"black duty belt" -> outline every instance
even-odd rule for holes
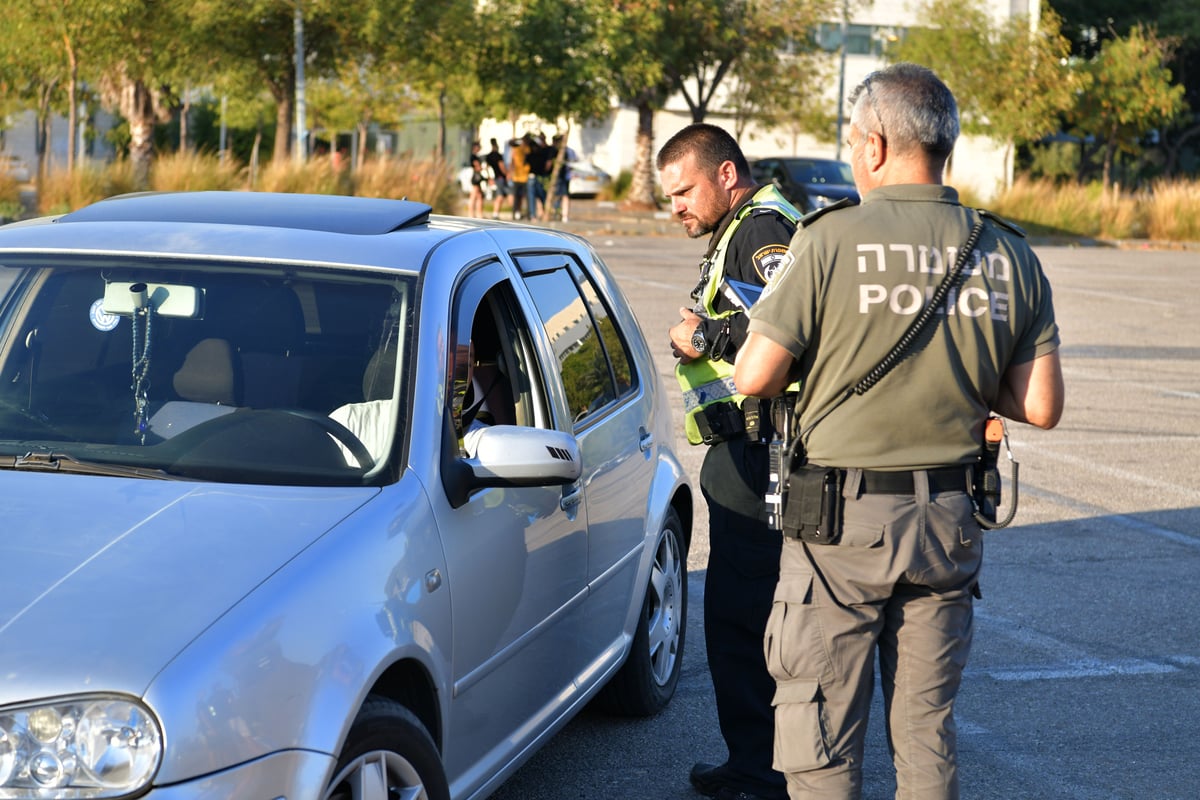
[[[884,494],[907,495],[915,494],[914,473],[910,471],[890,472],[863,470],[862,477],[861,491],[866,494]],[[967,467],[961,465],[932,469],[927,471],[929,489],[930,493],[950,491],[968,491]]]
[[[710,445],[730,440],[745,435],[752,441],[764,442],[769,440],[773,432],[770,411],[770,401],[753,397],[747,397],[740,407],[732,401],[713,403],[701,409],[695,419],[696,424],[704,443]]]

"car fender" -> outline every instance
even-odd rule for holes
[[[144,695],[171,734],[157,783],[176,783],[278,752],[301,748],[336,755],[362,701],[387,669],[406,658],[418,663],[436,687],[450,684],[450,655],[437,647],[451,623],[449,593],[441,583],[445,565],[437,525],[423,488],[410,474],[341,523],[283,567],[203,633],[160,674]],[[439,693],[439,712],[444,718],[446,698]]]

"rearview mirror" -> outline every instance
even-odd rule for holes
[[[199,316],[201,291],[194,286],[116,281],[106,284],[102,310],[111,315],[132,316],[135,310],[149,307],[159,316],[187,318],[195,318]]]

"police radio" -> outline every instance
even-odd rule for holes
[[[980,457],[973,471],[972,495],[976,508],[973,516],[983,529],[997,529],[1007,527],[1015,517],[1018,503],[1018,463],[1013,456],[1008,440],[1006,421],[997,416],[989,416],[985,423],[983,442]],[[1001,476],[998,462],[1001,442],[1004,446],[1011,470],[1011,500],[1004,520],[997,521],[998,506],[1001,502]]]

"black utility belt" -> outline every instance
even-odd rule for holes
[[[915,475],[912,471],[890,472],[863,470],[861,489],[863,494],[885,494],[906,495],[915,494]],[[927,470],[927,478],[930,493],[949,491],[967,491],[969,486],[966,466],[951,466]]]
[[[695,418],[697,428],[705,444],[710,445],[745,436],[753,441],[769,441],[774,431],[771,421],[769,400],[753,397],[746,397],[740,406],[732,401],[713,403],[700,409]]]
[[[786,537],[801,539],[812,544],[835,544],[840,536],[844,503],[843,492],[848,470],[807,464],[792,470],[788,478],[787,494],[783,512],[783,532]],[[863,470],[858,492],[864,494],[915,495],[916,476],[913,471],[893,472]],[[969,491],[970,484],[967,466],[960,465],[925,470],[930,493],[953,491]]]

